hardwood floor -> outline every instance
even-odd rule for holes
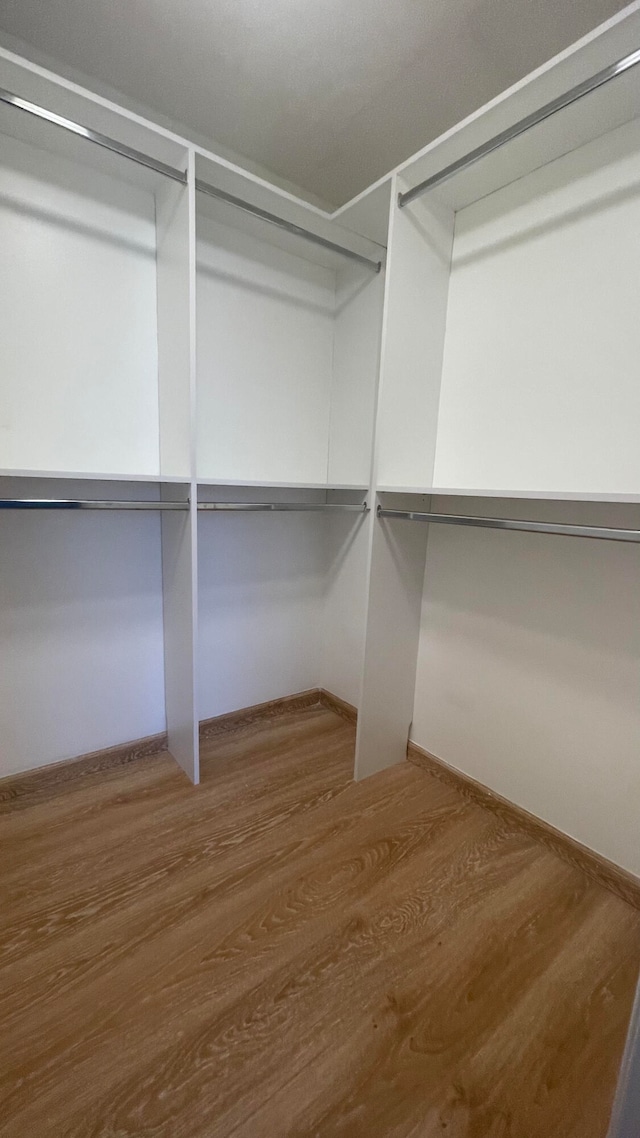
[[[324,706],[293,711],[203,740],[203,785],[193,789],[168,756],[142,757],[122,769],[93,772],[44,796],[29,792],[29,780],[14,780],[0,804],[3,900],[0,919],[0,1135],[4,1138],[401,1138],[604,1138],[640,957],[640,913],[521,832],[408,762],[356,785],[350,782],[354,726]]]

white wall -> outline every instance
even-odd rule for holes
[[[376,406],[377,382],[380,352],[380,332],[384,294],[384,273],[374,274],[368,269],[348,263],[338,274],[336,294],[328,465],[328,483],[369,485],[372,459],[372,443]]]
[[[165,729],[164,700],[162,591],[159,517],[140,513],[3,513],[0,521],[0,777],[160,732]]]
[[[357,707],[359,703],[364,650],[366,616],[368,551],[368,530],[372,519],[367,515],[337,514],[326,516],[324,520],[326,539],[323,607],[321,625],[321,654],[318,685]]]
[[[634,238],[640,227],[640,121],[635,120],[473,204],[457,214],[447,320],[434,481],[440,487],[629,493],[640,491],[638,358],[640,354],[637,283],[640,279],[640,243]]]
[[[318,686],[320,666],[320,630],[324,582],[325,550],[322,519],[313,514],[206,514],[200,514],[198,533],[199,591],[199,718],[206,718]]]
[[[636,874],[640,873],[640,844],[637,820],[640,780],[640,547],[620,543],[573,538],[432,526],[429,531],[412,736],[418,745]],[[638,507],[493,502],[458,499],[454,506],[462,513],[485,512],[516,516],[640,526]],[[452,501],[434,499],[434,509],[452,509]]]
[[[314,687],[323,687],[354,705],[358,704],[365,628],[367,539],[365,514],[206,514],[199,515],[199,717],[203,719]]]
[[[0,468],[100,472],[120,474],[157,474],[159,468],[155,235],[153,195],[3,135],[0,182]]]
[[[199,477],[280,482],[325,482],[327,475],[336,273],[205,217],[198,220],[198,471]]]

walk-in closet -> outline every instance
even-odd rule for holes
[[[0,45],[0,842],[7,870],[0,936],[0,1138],[361,1136],[493,1138],[628,1138],[640,1132],[635,1095],[640,1033],[632,1009],[640,965],[640,447],[640,320],[640,2],[623,9],[336,209],[327,209],[204,145],[200,134],[155,119]]]

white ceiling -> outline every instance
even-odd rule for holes
[[[21,40],[74,73],[90,77],[175,122],[182,130],[213,140],[328,203],[340,205],[444,130],[625,6],[622,0],[0,0],[0,32]]]

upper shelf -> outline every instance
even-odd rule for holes
[[[572,501],[622,503],[640,503],[640,493],[606,493],[594,492],[548,491],[496,489],[460,488],[433,486],[424,487],[381,485],[376,488],[378,493],[410,494],[423,496],[456,497],[478,497],[503,498],[544,501]]]
[[[384,262],[385,247],[329,219],[321,212],[280,194],[273,188],[247,177],[227,164],[196,154],[196,201],[198,216],[243,231],[301,258],[337,271],[350,264],[368,273],[380,271]]]
[[[0,478],[31,478],[59,480],[121,482],[128,483],[132,482],[145,483],[156,485],[165,484],[174,484],[189,485],[189,477],[165,476],[157,474],[141,474],[54,470],[22,469],[0,468]]]
[[[338,483],[291,481],[255,480],[247,480],[212,478],[198,478],[198,485],[203,487],[272,488],[315,490],[345,490],[368,491],[368,485],[361,483]]]
[[[179,180],[185,180],[187,146],[181,139],[146,121],[57,77],[51,75],[3,50],[0,54],[0,85],[4,98],[15,95],[16,105],[3,101],[0,105],[0,132],[130,183],[154,189],[169,172]],[[127,150],[166,170],[164,175],[125,155]]]
[[[455,171],[441,184],[426,190],[426,199],[434,198],[456,211],[633,119],[640,113],[640,13],[636,12],[586,46],[571,49],[441,137],[400,168],[400,199],[453,166]],[[464,161],[487,146],[490,152],[467,166]],[[534,122],[542,111],[542,122]]]

